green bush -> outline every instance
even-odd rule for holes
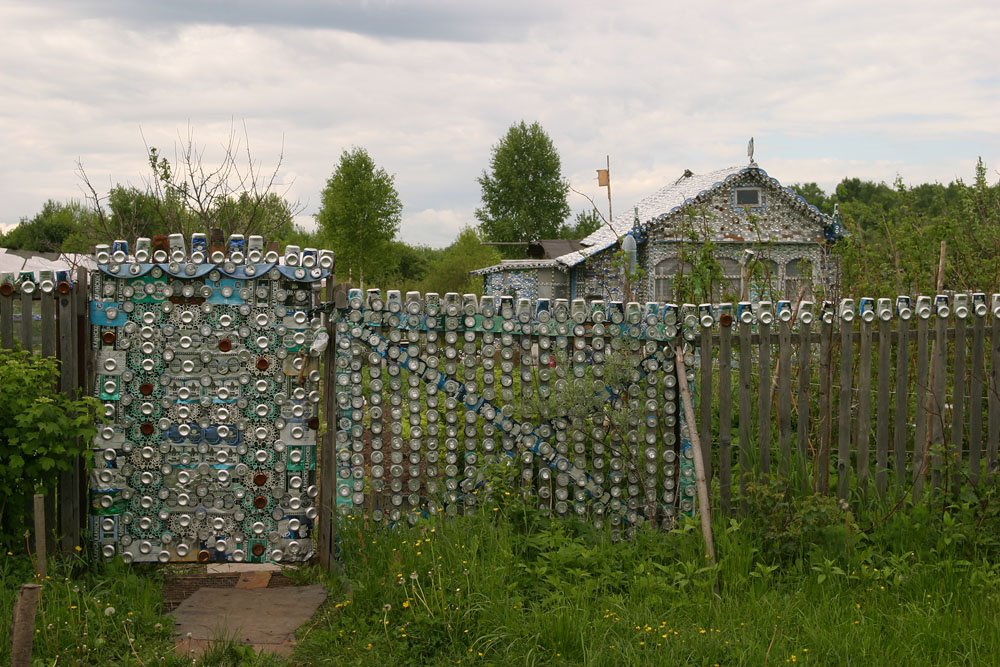
[[[25,526],[28,501],[36,491],[46,493],[55,490],[60,472],[70,470],[87,449],[94,434],[98,403],[92,398],[73,399],[58,391],[59,369],[57,360],[34,355],[20,349],[0,350],[0,471],[0,542],[14,544],[16,535]]]

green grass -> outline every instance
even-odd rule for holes
[[[787,496],[779,485],[751,486],[746,518],[716,520],[719,563],[706,567],[699,528],[691,521],[671,534],[641,529],[631,541],[614,543],[605,532],[571,520],[551,521],[527,506],[516,493],[500,495],[471,516],[425,520],[412,527],[370,525],[360,518],[343,520],[340,534],[344,572],[338,577],[307,568],[299,576],[328,583],[332,598],[299,633],[299,644],[292,659],[255,658],[248,649],[232,644],[219,647],[198,664],[382,665],[714,665],[812,664],[821,665],[980,665],[1000,661],[1000,507],[993,491],[946,503],[940,499],[910,508],[873,507],[861,517],[828,498]],[[169,622],[160,615],[160,583],[154,570],[111,565],[73,571],[64,566],[46,582],[34,651],[41,664],[192,664],[170,655]],[[0,664],[8,654],[10,609],[17,583],[32,578],[25,559],[11,557],[0,568]]]
[[[827,502],[806,500],[763,520],[717,522],[720,564],[709,569],[701,554],[701,537],[692,523],[673,535],[643,530],[629,543],[612,543],[605,534],[568,522],[551,523],[508,501],[475,516],[425,523],[412,528],[376,529],[348,520],[342,531],[345,574],[354,586],[354,595],[327,608],[304,637],[295,658],[303,664],[586,664],[591,665],[700,664],[959,665],[990,663],[1000,657],[1000,622],[992,611],[1000,600],[1000,568],[994,565],[995,544],[975,542],[972,527],[983,516],[967,505],[964,517],[918,508],[894,515],[880,525],[863,531],[852,515]]]

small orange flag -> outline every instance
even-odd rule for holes
[[[610,178],[608,169],[597,169],[598,181],[598,185],[601,187],[606,187],[610,185]]]

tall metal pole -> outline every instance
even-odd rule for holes
[[[606,164],[608,176],[607,193],[608,198],[609,212],[608,221],[610,222],[613,218],[612,212],[611,193],[610,165],[610,159],[609,155],[606,155]]]

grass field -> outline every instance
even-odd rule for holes
[[[343,579],[310,569],[295,576],[330,585],[331,600],[302,631],[294,659],[257,658],[236,646],[223,646],[199,664],[434,665],[473,664],[510,665],[779,665],[979,665],[1000,663],[1000,508],[993,495],[901,508],[876,508],[860,517],[824,497],[787,498],[777,486],[760,486],[750,492],[746,518],[715,521],[720,562],[707,567],[694,522],[670,534],[641,529],[632,541],[617,543],[584,524],[545,519],[514,494],[502,494],[471,516],[393,528],[367,526],[362,519],[345,520],[341,532]],[[158,572],[113,564],[88,569],[66,562],[46,581],[34,648],[38,664],[192,664],[171,655],[170,620],[161,616]],[[9,659],[8,631],[14,590],[32,576],[26,558],[8,556],[0,567],[0,664]]]

